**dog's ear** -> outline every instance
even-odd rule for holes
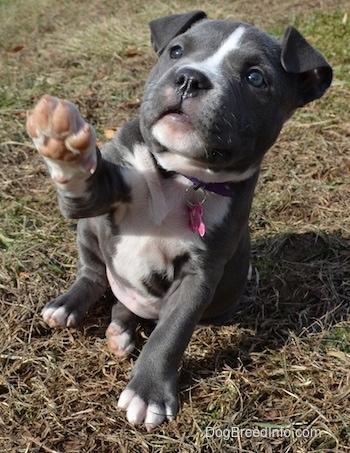
[[[151,32],[151,43],[155,52],[159,55],[161,54],[168,43],[175,37],[189,29],[194,23],[207,17],[205,12],[199,10],[184,14],[175,14],[151,21],[149,24]]]
[[[282,39],[281,63],[284,69],[289,73],[293,73],[297,77],[300,95],[300,107],[314,100],[320,98],[326,91],[330,85],[332,80],[332,69],[321,54],[313,47],[306,40],[294,27],[288,27]]]

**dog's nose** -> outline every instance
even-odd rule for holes
[[[176,72],[175,77],[175,89],[181,96],[184,99],[197,96],[202,90],[208,90],[212,88],[212,84],[209,78],[203,73],[198,70],[188,67],[182,67]]]

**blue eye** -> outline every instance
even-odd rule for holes
[[[262,74],[259,70],[253,69],[251,70],[250,70],[246,77],[246,79],[248,82],[249,83],[255,87],[258,88],[262,87],[266,85],[265,82],[264,78]]]
[[[180,59],[183,55],[183,48],[181,46],[177,45],[170,49],[169,54],[171,59]]]

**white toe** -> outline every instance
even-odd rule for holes
[[[76,325],[76,319],[73,314],[69,314],[64,306],[62,306],[57,308],[53,307],[48,307],[43,309],[42,314],[43,319],[49,326],[53,328],[60,327],[68,327]]]
[[[144,421],[147,411],[147,405],[139,396],[135,395],[128,405],[127,414],[127,419],[131,424],[136,425],[140,424]]]
[[[55,310],[52,308],[47,308],[45,307],[42,311],[42,316],[44,321],[45,321],[48,325],[52,314]]]
[[[172,408],[168,405],[156,404],[151,402],[148,404],[134,391],[126,388],[120,396],[117,407],[126,411],[126,417],[129,422],[134,425],[138,425],[144,423],[147,430],[149,432],[167,419],[169,421],[173,421],[177,412],[176,405]]]
[[[131,390],[126,388],[121,394],[119,398],[117,406],[118,408],[126,410],[130,402],[135,395],[134,391]]]
[[[157,426],[161,424],[165,419],[165,414],[161,407],[155,404],[150,404],[147,409],[147,411],[145,421],[146,428],[148,432],[155,428]]]
[[[166,417],[168,421],[174,421],[175,419],[176,411],[173,410],[175,409],[171,409],[170,406],[166,405]]]
[[[54,308],[53,306],[52,308],[48,307],[49,308],[44,308],[42,315],[45,322],[51,327],[57,327],[61,326],[63,327],[66,325],[67,313],[64,307]]]

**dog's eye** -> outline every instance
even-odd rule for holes
[[[251,69],[253,70],[250,70],[246,77],[246,79],[248,82],[249,83],[255,87],[258,88],[262,87],[266,85],[265,82],[264,78],[262,74],[259,70],[255,69]]]
[[[181,46],[177,45],[173,47],[172,47],[169,52],[171,60],[172,59],[178,59],[182,57],[183,55],[183,48]]]

